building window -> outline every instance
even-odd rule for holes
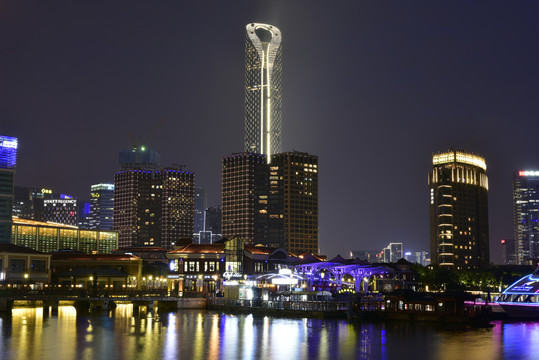
[[[10,264],[10,272],[17,273],[23,273],[25,270],[25,260],[23,259],[11,259]]]

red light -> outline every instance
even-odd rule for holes
[[[505,239],[501,239],[501,244],[505,244],[506,242],[506,240]]]
[[[525,171],[519,171],[519,176],[525,176]]]

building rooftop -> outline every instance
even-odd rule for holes
[[[0,252],[4,253],[17,253],[32,254],[36,254],[47,255],[47,254],[30,248],[17,245],[10,243],[0,243]]]

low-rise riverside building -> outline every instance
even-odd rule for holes
[[[0,246],[0,287],[6,287],[27,285],[37,289],[42,289],[44,285],[49,283],[51,279],[51,255],[47,254],[28,248],[9,243],[2,243]]]
[[[117,254],[87,254],[82,252],[72,251],[62,251],[53,253],[51,258],[52,282],[63,287],[72,287],[86,289],[91,289],[95,287],[99,290],[112,290],[158,288],[166,288],[167,282],[165,278],[156,278],[143,276],[143,259],[133,255]]]
[[[259,275],[291,266],[293,259],[285,250],[268,247],[248,245],[239,237],[210,244],[199,244],[191,243],[177,248],[167,254],[170,264],[169,278],[172,282],[172,289],[176,291],[201,291],[215,293],[222,293],[225,285],[248,281]]]
[[[74,226],[56,223],[37,221],[13,217],[11,240],[13,244],[26,247],[43,252],[51,252],[63,249],[70,249],[80,251],[91,254],[110,254],[113,250],[118,248],[118,236],[117,232],[96,230],[84,230]]]

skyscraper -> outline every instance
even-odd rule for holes
[[[536,264],[532,261],[539,259],[539,171],[531,171],[515,171],[513,174],[513,216],[516,264],[523,265]]]
[[[7,243],[11,242],[12,221],[12,211],[14,191],[14,180],[18,142],[17,138],[0,135],[0,243]]]
[[[280,30],[275,26],[257,23],[251,23],[246,26],[245,69],[245,132],[244,151],[266,155],[267,162],[271,162],[271,155],[281,152],[282,142],[282,114],[281,110],[282,102],[281,78],[282,74],[282,58],[281,35]]]
[[[251,153],[236,153],[223,158],[222,169],[222,235],[228,238],[239,237],[247,243],[266,244],[268,230],[267,225],[268,213],[267,209],[269,186],[268,167],[265,155]]]
[[[102,184],[97,184],[91,185],[90,214],[88,217],[88,226],[90,229],[111,230],[113,229],[113,219],[114,197],[114,184],[100,183]]]
[[[489,262],[488,201],[488,179],[486,173],[486,163],[483,157],[457,150],[452,150],[433,155],[433,170],[429,172],[430,212],[430,231],[431,263],[450,268],[474,268],[488,266]]]
[[[265,155],[246,153],[234,154],[223,159],[222,233],[226,238],[239,237],[250,243],[282,248],[295,253],[318,253],[318,156],[297,152],[273,154],[271,164],[267,165]]]
[[[120,156],[120,163],[123,169],[115,174],[114,195],[114,230],[118,232],[119,247],[142,245],[160,246],[170,250],[180,238],[192,238],[193,234],[194,200],[194,173],[171,168],[157,170],[159,155],[154,151],[141,147],[132,151],[121,151]]]
[[[293,151],[284,153],[275,154],[269,167],[270,190],[269,199],[269,243],[276,243],[280,237],[280,246],[294,253],[319,253],[318,199],[318,156],[302,152]],[[280,221],[281,227],[277,225]]]

